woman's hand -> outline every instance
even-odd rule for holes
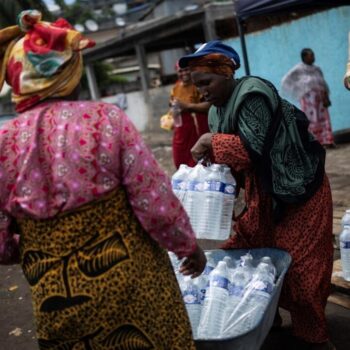
[[[207,134],[203,134],[197,141],[196,144],[192,147],[191,152],[193,158],[197,161],[203,158],[208,158],[210,157],[210,153],[212,149],[212,145],[211,141],[213,133],[205,133]]]
[[[203,271],[205,267],[206,263],[206,257],[203,251],[199,246],[198,243],[196,249],[189,257],[185,258],[185,259],[181,265],[179,272],[186,276],[190,274],[192,278],[198,277]]]
[[[326,98],[323,103],[323,105],[326,109],[327,108],[331,106],[331,100],[330,102],[329,98]]]
[[[181,111],[182,112],[184,112],[190,110],[190,104],[177,99],[176,98],[175,102],[177,106]]]
[[[347,90],[350,90],[350,76],[345,76],[344,79],[344,85]]]
[[[330,105],[331,107],[331,102],[327,93],[325,91],[323,98],[323,107],[328,108]]]

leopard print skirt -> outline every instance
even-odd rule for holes
[[[71,350],[86,350],[90,349],[107,350],[132,350],[141,349],[178,350],[195,349],[189,322],[178,285],[167,254],[144,230],[133,213],[124,191],[120,189],[98,201],[84,206],[72,212],[64,213],[51,219],[37,220],[25,218],[17,221],[21,232],[21,248],[22,268],[31,288],[38,339],[40,349]]]

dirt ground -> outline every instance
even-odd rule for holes
[[[32,314],[30,292],[19,266],[14,265],[10,266],[0,266],[0,350],[39,350],[36,341]],[[327,169],[331,183],[333,196],[334,208],[342,210],[350,205],[350,164],[349,160],[350,144],[345,144],[331,150],[327,151]],[[328,302],[326,314],[332,340],[338,350],[350,350],[350,310],[344,308]],[[266,340],[262,350],[302,350],[306,348],[291,336],[291,324],[289,314],[282,310],[283,328],[279,331],[270,332]],[[158,140],[154,135],[145,135],[145,139],[152,149],[156,157],[161,165],[170,176],[174,170],[172,162],[170,142],[170,134],[161,134]],[[210,245],[206,242],[203,247],[209,249],[215,247],[215,243]],[[335,251],[336,255],[340,253]]]

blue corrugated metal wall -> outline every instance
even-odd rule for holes
[[[343,78],[348,55],[348,34],[350,30],[350,6],[346,6],[329,10],[262,31],[246,35],[246,41],[251,73],[271,80],[279,90],[281,78],[288,70],[300,61],[300,52],[302,48],[309,47],[314,50],[316,58],[315,64],[321,67],[327,82],[330,88],[332,105],[330,109],[333,131],[350,128],[350,92],[343,87]],[[236,38],[225,41],[236,49],[241,56],[240,40]],[[237,73],[238,77],[244,75],[243,61],[242,66]]]

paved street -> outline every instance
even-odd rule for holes
[[[32,316],[30,296],[28,286],[18,266],[0,266],[0,350],[38,350],[36,342]],[[350,144],[346,144],[327,151],[327,170],[331,182],[335,212],[341,212],[350,206],[350,164],[349,160]],[[327,315],[332,339],[338,350],[348,350],[350,346],[350,310],[328,303],[327,308]],[[283,311],[284,326],[281,332],[271,332],[266,341],[263,350],[303,350],[302,346],[291,337],[289,315]],[[160,163],[170,175],[173,171],[170,143],[170,134],[162,134],[158,141],[151,135],[145,135],[145,139],[150,145]],[[339,251],[335,250],[336,256]]]

